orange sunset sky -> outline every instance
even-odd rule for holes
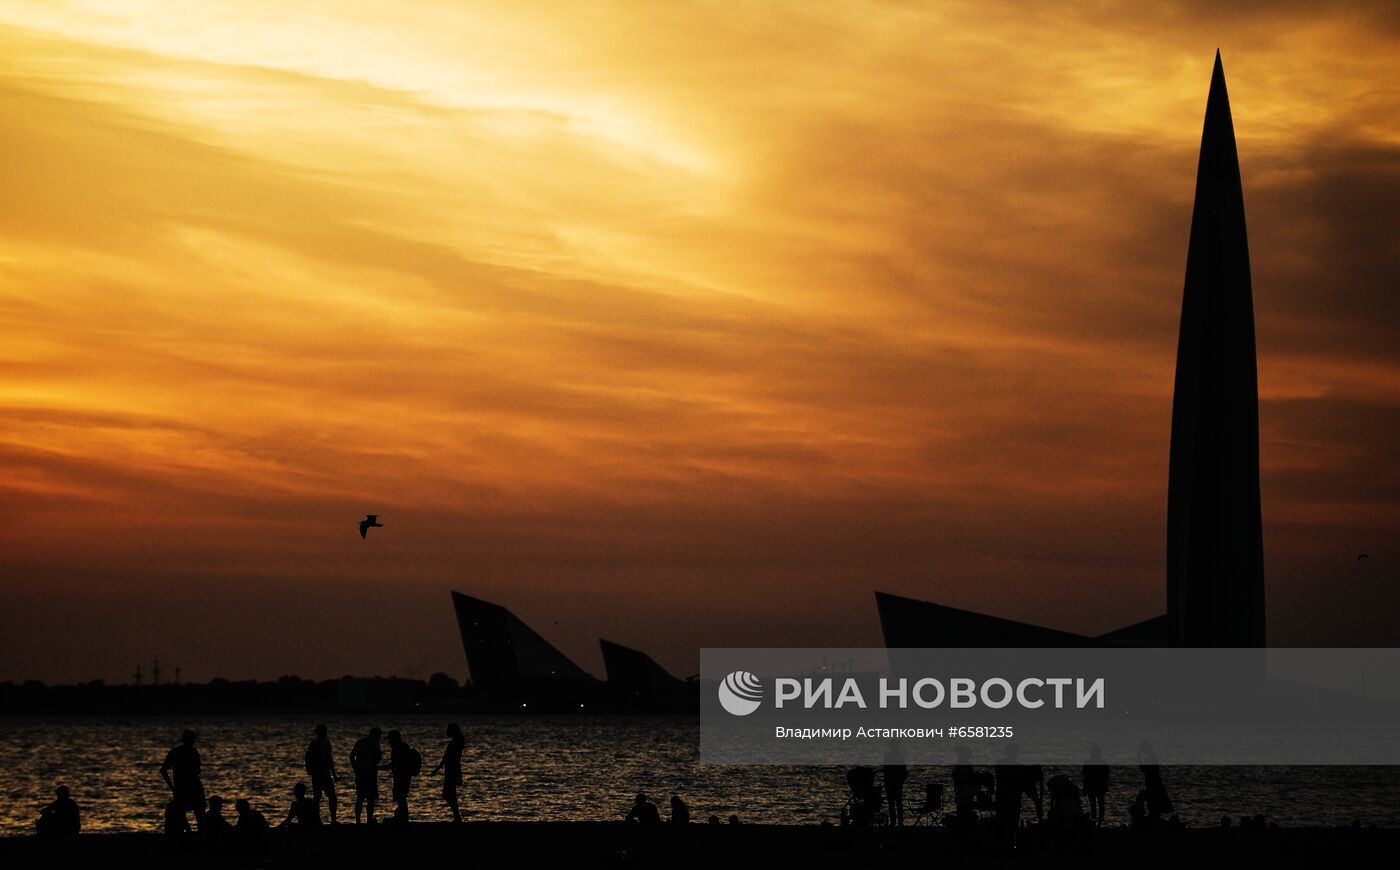
[[[1400,506],[1400,5],[1378,2],[1212,3],[618,2],[0,2],[0,679],[122,679],[155,656],[187,678],[466,673],[446,591],[456,588],[506,605],[598,674],[597,636],[643,648],[679,675],[694,673],[702,645],[878,645],[874,588],[1093,633],[1162,612],[1170,393],[1195,165],[1213,53],[1222,48],[1239,142],[1255,276],[1269,631],[1274,644],[1393,645]],[[386,526],[360,541],[354,522],[378,512]]]

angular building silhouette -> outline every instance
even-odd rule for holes
[[[1241,179],[1223,66],[1217,51],[1204,120],[1181,314],[1171,433],[1167,544],[1167,614],[1093,638],[879,592],[876,602],[887,647],[1003,647],[1136,646],[1261,647],[1265,644],[1263,560],[1259,473],[1257,381],[1252,296]]]
[[[600,682],[580,668],[505,607],[454,591],[452,599],[474,691],[494,702],[515,705],[521,704],[574,705],[598,699]]]
[[[682,711],[698,708],[698,682],[680,680],[669,673],[644,652],[605,640],[599,640],[607,676],[607,686],[612,704],[627,709],[657,711]]]
[[[452,599],[475,695],[484,705],[535,710],[574,709],[661,712],[698,710],[698,684],[673,677],[644,652],[600,639],[607,676],[606,683],[587,673],[505,607],[454,591]]]

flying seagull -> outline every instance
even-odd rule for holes
[[[378,515],[370,514],[363,520],[358,523],[360,534],[362,538],[366,538],[368,529],[383,527],[382,523],[378,522]]]
[[[1370,557],[1366,553],[1362,553],[1357,556],[1357,561],[1361,561],[1366,560]]]

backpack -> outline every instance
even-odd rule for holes
[[[406,774],[411,777],[420,775],[422,768],[422,757],[420,752],[411,746],[405,746],[406,758]]]

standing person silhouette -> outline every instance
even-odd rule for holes
[[[458,724],[454,722],[448,725],[446,731],[449,741],[439,762],[431,772],[435,776],[440,770],[443,774],[442,797],[451,810],[454,823],[461,823],[462,819],[459,806],[458,789],[463,781],[461,763],[465,740]]]
[[[890,742],[889,747],[884,759],[883,777],[886,794],[890,809],[890,823],[895,826],[902,826],[904,818],[904,789],[908,774],[907,762],[897,740]]]
[[[1044,807],[1043,803],[1044,791],[1044,775],[1041,765],[1021,765],[1021,785],[1024,795],[1030,798],[1035,809],[1037,822],[1044,821]]]
[[[1103,763],[1101,749],[1097,744],[1090,747],[1090,757],[1082,769],[1083,788],[1088,800],[1090,822],[1097,826],[1102,826],[1105,815],[1106,796],[1109,784],[1110,771],[1108,766]]]
[[[182,734],[180,744],[169,751],[160,769],[160,774],[172,793],[172,799],[167,809],[183,818],[187,812],[194,812],[196,825],[202,825],[205,808],[205,793],[201,778],[201,757],[195,746],[197,734],[191,730],[185,730]]]
[[[355,821],[360,824],[362,809],[367,808],[367,824],[374,824],[378,795],[378,773],[382,759],[381,736],[381,729],[374,727],[354,744],[349,759],[355,778],[356,790]]]
[[[387,734],[391,752],[389,764],[380,767],[391,771],[392,796],[396,806],[394,816],[395,821],[402,824],[407,824],[409,817],[408,798],[412,784],[412,778],[421,772],[422,764],[421,754],[404,740],[398,730],[392,730]]]
[[[995,764],[995,827],[999,845],[1005,848],[1013,848],[1020,819],[1023,789],[1023,767],[1019,762],[1019,748],[1015,743],[1006,745],[1002,758]]]
[[[315,735],[308,745],[305,755],[305,768],[311,783],[313,798],[319,810],[323,795],[328,799],[329,819],[332,825],[338,824],[336,782],[338,778],[334,763],[332,747],[328,738],[327,727],[323,724],[318,724],[314,730]]]
[[[955,747],[956,763],[952,770],[955,812],[960,823],[970,824],[976,821],[976,797],[978,789],[975,770],[972,765],[972,753],[968,747],[960,745]]]
[[[1164,815],[1169,815],[1174,812],[1174,807],[1163,781],[1159,764],[1153,748],[1150,742],[1144,740],[1138,747],[1138,759],[1141,771],[1144,777],[1144,787],[1143,794],[1146,799],[1146,809],[1149,821],[1155,821]]]

